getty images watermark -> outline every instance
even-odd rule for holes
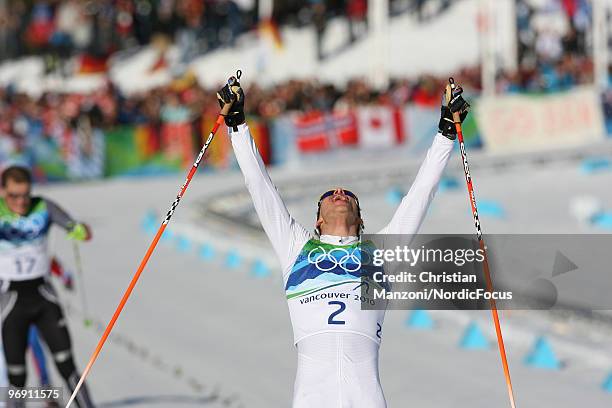
[[[512,300],[512,291],[490,291],[480,287],[465,287],[466,284],[478,285],[479,279],[476,272],[448,271],[433,267],[434,270],[412,271],[400,270],[388,272],[382,269],[371,273],[371,279],[380,286],[373,288],[373,296],[375,300],[381,299],[388,300],[421,300],[425,301],[472,300]],[[486,258],[484,249],[458,248],[429,248],[422,244],[419,248],[398,245],[394,248],[372,250],[372,264],[373,268],[379,268],[385,265],[404,266],[415,269],[416,265],[446,265],[451,264],[459,268],[474,264],[482,264]],[[405,284],[401,289],[396,287],[398,283],[410,284],[408,290]],[[470,269],[479,271],[483,267],[479,265]],[[430,283],[437,286],[429,287]]]
[[[471,235],[444,235],[430,234],[408,235],[376,235],[361,236],[361,295],[376,302],[364,302],[363,309],[398,309],[477,310],[490,309],[493,303],[500,310],[576,310],[587,312],[612,309],[612,297],[608,295],[612,284],[612,276],[609,272],[612,261],[612,235],[600,234],[560,234],[496,234],[484,236],[486,255],[477,239]],[[486,281],[485,264],[489,266],[491,281]]]

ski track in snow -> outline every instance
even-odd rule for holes
[[[218,255],[212,263],[200,260],[194,250],[184,253],[163,241],[157,248],[88,379],[94,398],[104,407],[284,407],[290,405],[296,364],[291,329],[279,271],[275,270],[271,279],[253,279],[245,265],[230,270]],[[416,331],[405,328],[406,312],[390,311],[387,315],[381,355],[381,379],[390,408],[411,405],[427,408],[466,406],[477,408],[508,405],[507,396],[489,312],[431,311],[437,327],[431,331]],[[140,227],[144,214],[151,209],[157,211],[160,223],[183,181],[182,175],[152,179],[120,179],[91,183],[38,186],[34,191],[54,199],[76,217],[92,224],[95,240],[81,246],[85,274],[84,279],[93,325],[85,328],[78,294],[61,293],[67,307],[78,367],[83,368],[152,238]],[[604,393],[600,386],[612,368],[612,349],[609,344],[610,328],[576,320],[561,320],[540,312],[500,312],[518,406],[610,407],[612,395]],[[493,200],[504,205],[506,220],[480,215],[484,233],[583,233],[606,232],[579,224],[568,215],[569,199],[578,194],[598,196],[606,206],[612,202],[612,191],[602,188],[612,182],[612,172],[584,175],[574,161],[541,167],[518,165],[504,170],[472,169],[477,200]],[[456,154],[448,172],[459,179],[460,188],[437,194],[421,233],[473,233],[473,224]],[[198,215],[198,205],[222,192],[245,190],[240,173],[196,175],[169,226],[191,225],[206,229],[208,220]],[[355,180],[347,187],[360,194],[367,230],[377,230],[390,218],[394,207],[385,201],[385,187],[374,191]],[[565,367],[557,372],[524,367],[522,360],[538,334],[546,334]],[[457,346],[463,330],[470,320],[476,320],[493,345],[486,351],[463,351]],[[316,195],[305,193],[301,198],[288,200],[289,211],[305,226],[313,225]],[[53,231],[51,248],[72,270],[74,263],[71,245],[58,230]],[[248,241],[233,230],[218,237],[218,241],[239,248]],[[278,170],[271,174],[281,189],[297,173]],[[325,170],[342,174],[343,163]],[[398,187],[408,190],[411,178]],[[218,225],[207,233],[218,234]],[[322,192],[329,185],[316,186]]]

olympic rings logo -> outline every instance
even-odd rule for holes
[[[333,248],[328,252],[320,246],[318,246],[310,251],[307,257],[309,264],[315,264],[320,271],[327,272],[339,267],[348,273],[355,272],[361,269],[363,255],[369,256],[368,252],[363,252],[358,248],[354,248],[349,251],[347,248]],[[325,261],[330,261],[330,266],[326,267],[321,264]],[[370,262],[367,260],[366,264]]]

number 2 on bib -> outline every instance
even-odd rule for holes
[[[328,319],[328,324],[340,325],[344,325],[346,322],[343,320],[335,320],[336,317],[343,312],[346,308],[346,306],[344,302],[336,301],[331,301],[327,303],[329,304],[327,305],[335,305],[339,306],[339,309],[338,309],[332,313],[330,315]]]

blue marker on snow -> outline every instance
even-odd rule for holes
[[[230,250],[227,254],[225,261],[226,266],[230,268],[234,269],[238,268],[241,264],[242,263],[242,259],[239,253],[235,250]]]
[[[213,246],[209,244],[206,243],[201,246],[199,253],[200,258],[206,261],[212,260],[215,256],[215,252]]]
[[[425,330],[434,328],[434,323],[427,311],[423,310],[413,310],[406,321],[406,325],[411,328],[417,329],[421,329]]]
[[[535,345],[525,358],[524,363],[529,366],[537,368],[552,370],[557,370],[561,368],[562,364],[557,358],[552,347],[545,337],[541,336],[536,341]]]
[[[460,347],[464,349],[475,350],[484,350],[490,348],[490,344],[488,340],[476,322],[471,322],[466,329],[460,341]]]
[[[258,259],[254,263],[251,270],[251,274],[255,277],[258,278],[262,278],[266,277],[270,275],[270,270],[268,266],[263,261]]]

